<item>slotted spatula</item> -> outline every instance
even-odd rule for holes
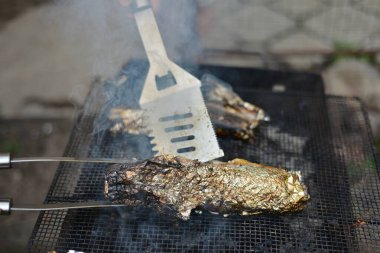
[[[133,10],[137,25],[150,65],[140,100],[140,105],[145,112],[144,117],[152,138],[153,149],[158,155],[163,154],[181,155],[191,159],[197,159],[204,162],[224,156],[223,152],[219,147],[215,134],[200,88],[201,82],[169,59],[166,52],[155,18],[149,2],[145,0],[135,0]]]

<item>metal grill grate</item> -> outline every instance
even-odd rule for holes
[[[367,118],[360,100],[350,98],[280,94],[236,87],[236,91],[246,100],[263,107],[271,116],[272,122],[260,125],[253,145],[234,140],[222,139],[220,143],[228,159],[239,157],[253,161],[301,171],[311,196],[307,208],[299,213],[279,216],[265,215],[246,217],[234,216],[226,218],[206,213],[193,215],[189,221],[171,220],[144,208],[91,209],[41,212],[30,241],[30,252],[46,252],[51,249],[61,253],[70,250],[89,252],[376,252],[380,247],[380,186],[379,171]],[[143,159],[150,156],[149,152],[142,153],[149,145],[147,137],[133,137],[121,134],[115,136],[109,133],[106,117],[107,111],[118,103],[117,94],[123,98],[123,85],[118,87],[106,83],[94,87],[77,122],[66,150],[66,156],[122,157]],[[46,199],[46,203],[103,200],[104,165],[62,163],[59,167],[53,183]]]

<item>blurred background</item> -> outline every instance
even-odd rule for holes
[[[204,0],[192,1],[156,0],[156,13],[162,35],[171,57],[179,62],[190,62],[194,64],[207,64],[292,71],[304,71],[322,74],[327,94],[360,97],[366,104],[378,150],[380,146],[380,0]],[[113,78],[129,60],[144,57],[144,52],[134,21],[126,7],[122,7],[117,0],[0,0],[0,152],[11,152],[16,156],[58,156],[62,154],[75,120],[92,83]],[[39,164],[19,167],[0,174],[0,197],[12,197],[19,203],[42,203],[52,179],[56,165]],[[9,217],[0,216],[0,252],[24,252],[37,215],[33,213],[15,214]]]

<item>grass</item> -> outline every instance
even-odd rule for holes
[[[18,153],[21,147],[21,146],[20,142],[12,140],[4,140],[0,142],[0,150],[3,152],[8,152],[14,154]]]
[[[371,65],[376,65],[376,59],[374,54],[364,53],[356,54],[354,55],[347,52],[350,51],[360,50],[361,48],[360,46],[352,43],[340,41],[338,41],[334,43],[334,54],[327,59],[327,64],[325,65],[329,66],[333,65],[338,62],[345,59],[354,59],[365,62]]]
[[[376,140],[375,142],[376,150],[377,148],[377,153],[380,154],[380,140]]]

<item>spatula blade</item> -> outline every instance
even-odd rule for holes
[[[215,159],[224,156],[223,152],[219,147],[217,139],[205,105],[201,91],[198,87],[191,87],[182,90],[174,94],[165,96],[155,100],[153,102],[147,103],[141,105],[145,112],[144,117],[146,121],[146,125],[149,126],[150,136],[153,138],[151,142],[154,146],[153,151],[157,152],[157,155],[164,154],[170,154],[183,156],[192,159],[197,159],[203,162]]]

